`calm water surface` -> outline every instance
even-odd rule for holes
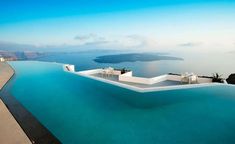
[[[133,70],[134,75],[139,76],[148,77],[152,77],[168,73],[178,73],[193,72],[199,75],[204,75],[211,76],[212,74],[217,72],[224,75],[222,76],[226,79],[231,73],[235,73],[235,69],[234,65],[235,59],[235,54],[225,53],[220,54],[190,53],[185,54],[181,53],[177,54],[168,54],[171,56],[180,57],[184,59],[183,61],[171,60],[162,61],[142,62],[127,62],[115,64],[107,64],[97,63],[93,61],[97,56],[116,54],[113,52],[85,52],[81,53],[77,53],[59,54],[43,57],[36,60],[44,61],[64,63],[74,64],[77,71],[98,68],[107,67],[111,66],[117,68],[125,68]]]
[[[15,68],[16,72],[15,78],[11,81],[12,85],[10,89],[11,94],[18,100],[45,126],[63,143],[69,144],[74,143],[89,144],[130,144],[157,143],[161,144],[188,143],[228,143],[230,144],[235,143],[235,86],[218,86],[193,89],[143,93],[138,93],[128,90],[72,74],[63,71],[62,66],[54,63],[34,62],[26,61],[28,62],[15,62],[9,63]],[[88,66],[84,64],[84,69]]]

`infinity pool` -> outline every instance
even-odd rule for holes
[[[155,144],[194,143],[235,143],[235,86],[217,86],[201,88],[176,90],[144,93],[139,93],[76,75],[63,71],[62,65],[54,63],[36,62],[12,62],[10,63],[16,72],[15,78],[11,82],[12,86],[9,92],[20,102],[46,127],[63,143],[68,144],[72,143],[87,144],[136,144],[151,143]]]

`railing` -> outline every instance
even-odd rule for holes
[[[102,72],[102,69],[94,69],[92,70],[81,71],[77,73],[89,75],[100,73]]]

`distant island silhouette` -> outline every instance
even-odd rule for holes
[[[148,53],[129,53],[127,54],[123,54],[107,55],[99,56],[94,59],[95,62],[100,63],[118,63],[127,62],[131,62],[142,61],[140,62],[153,61],[170,60],[181,60],[179,61],[185,60],[182,58],[170,56],[165,55],[167,54],[153,53],[154,54]]]

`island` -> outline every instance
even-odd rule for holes
[[[168,56],[167,54],[153,53],[129,53],[127,54],[123,54],[107,55],[99,56],[94,59],[95,62],[100,63],[118,63],[127,62],[131,62],[142,61],[140,62],[153,61],[170,60],[177,60],[181,61],[184,59],[179,57]]]

